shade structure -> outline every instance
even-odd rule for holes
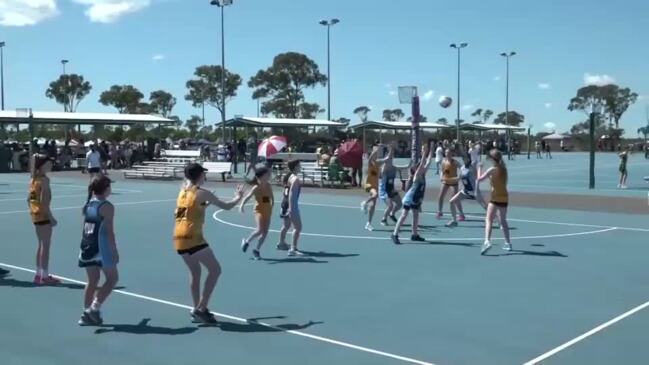
[[[367,121],[362,123],[350,126],[351,129],[375,129],[398,130],[408,130],[412,128],[412,123],[407,121]],[[451,128],[452,126],[436,123],[428,122],[424,122],[419,124],[419,129],[442,129]]]
[[[168,125],[177,123],[173,120],[154,115],[138,114],[97,113],[81,113],[59,112],[33,111],[31,120],[27,120],[28,116],[23,115],[23,113],[12,110],[0,111],[0,123],[25,123],[30,122],[34,124],[89,125],[130,125],[138,123],[147,123]]]
[[[264,128],[279,127],[336,127],[341,128],[346,126],[346,124],[338,122],[326,120],[310,119],[273,118],[238,117],[225,121],[226,127],[260,127]]]
[[[520,127],[501,124],[482,124],[484,123],[476,124],[465,124],[460,124],[460,129],[463,130],[486,131],[491,131],[489,130],[498,131],[524,131],[527,129],[524,127]]]
[[[282,136],[272,136],[262,141],[258,147],[258,156],[266,158],[270,156],[274,155],[280,151],[287,146],[287,141],[286,137]]]
[[[570,136],[554,133],[543,137],[542,139],[547,141],[551,141],[554,140],[559,141],[568,139],[572,138]]]

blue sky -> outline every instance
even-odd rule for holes
[[[326,72],[326,31],[317,21],[324,18],[338,18],[342,21],[332,29],[332,118],[345,117],[357,120],[351,111],[358,105],[372,106],[371,118],[380,119],[382,109],[401,107],[395,93],[397,85],[418,85],[420,95],[433,95],[422,102],[422,112],[430,119],[455,118],[455,109],[442,110],[436,103],[439,95],[456,95],[456,54],[448,45],[453,42],[471,43],[462,53],[462,116],[466,119],[478,107],[504,112],[505,62],[499,53],[512,50],[519,54],[511,60],[510,108],[524,114],[536,132],[544,130],[547,123],[554,123],[556,131],[567,131],[572,124],[586,119],[584,115],[566,110],[567,104],[578,88],[589,82],[612,80],[637,92],[642,97],[623,118],[622,125],[633,136],[639,126],[646,124],[645,109],[649,101],[649,50],[646,46],[649,2],[642,0],[603,1],[599,0],[534,1],[522,0],[464,0],[460,1],[418,0],[389,1],[385,0],[234,0],[234,5],[226,9],[226,67],[242,76],[244,81],[238,95],[228,106],[228,115],[256,115],[256,105],[246,84],[248,79],[260,69],[268,66],[276,54],[288,51],[302,52],[314,59]],[[146,94],[157,89],[169,90],[179,100],[174,112],[183,119],[200,112],[184,100],[185,81],[191,77],[195,67],[202,64],[220,64],[220,20],[218,8],[210,6],[208,0],[0,0],[0,41],[5,41],[5,84],[6,108],[31,107],[36,110],[59,110],[59,106],[45,97],[45,89],[61,72],[60,58],[69,59],[68,71],[84,75],[93,85],[92,93],[80,104],[78,111],[95,112],[114,110],[98,103],[99,94],[114,84],[133,84]],[[326,107],[326,87],[307,91],[308,100]],[[210,109],[207,114],[209,122],[219,119],[216,110]]]

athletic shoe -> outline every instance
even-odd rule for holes
[[[437,212],[436,215],[436,219],[440,220],[441,219],[443,215],[442,212]]]
[[[298,250],[292,249],[291,248],[288,252],[288,256],[292,257],[297,256],[304,256],[306,255],[302,252]]]
[[[622,186],[623,185],[619,184],[617,186],[618,190],[620,188],[622,188]]]
[[[390,215],[389,218],[395,223],[397,223],[398,219],[393,215]]]
[[[458,219],[458,221],[459,221],[461,222],[466,220],[466,217],[464,215],[460,215]]]
[[[370,223],[368,223],[370,222],[366,223],[365,228],[366,230],[371,232],[374,229]]]
[[[102,319],[100,311],[95,311],[90,309],[83,312],[88,316],[88,317],[94,325],[102,325],[103,323],[103,319]]]
[[[512,244],[510,243],[505,242],[502,248],[503,250],[508,251],[512,251]]]
[[[241,248],[244,253],[247,252],[248,246],[249,248],[249,243],[244,239],[242,239],[241,244]]]
[[[213,314],[207,308],[203,310],[192,309],[191,313],[191,317],[195,322],[199,322],[205,324],[210,324],[212,325],[217,324],[217,321]]]
[[[380,223],[382,226],[386,226],[388,225],[387,218],[386,220],[385,218],[381,220]]]
[[[34,276],[33,283],[37,285],[42,285],[42,279],[40,275],[38,274],[37,274]]]
[[[455,220],[448,222],[445,226],[450,228],[457,227],[458,225],[457,221],[453,221]]]
[[[0,276],[4,276],[9,274],[10,272],[10,271],[0,268]]]
[[[481,251],[481,255],[484,255],[491,249],[492,245],[490,241],[485,241],[482,247]]]
[[[411,238],[412,241],[421,242],[425,242],[426,240],[422,237],[419,235],[412,235]]]
[[[284,251],[288,251],[290,247],[287,243],[278,243],[276,247],[278,249],[276,250]]]
[[[62,282],[58,279],[50,275],[46,276],[48,277],[42,277],[41,280],[41,284],[46,285],[57,285],[61,283]]]
[[[256,249],[252,251],[253,255],[253,258],[256,260],[261,260],[260,251]]]
[[[400,241],[398,235],[393,234],[392,233],[391,238],[394,244],[399,245],[402,243]]]
[[[81,317],[77,323],[81,326],[98,326],[103,324],[103,320],[102,322],[101,319],[100,315],[95,315],[97,316],[90,315],[89,311],[85,310],[84,310]],[[97,318],[99,318],[99,321],[97,321]]]
[[[627,186],[626,185],[622,185],[621,188],[623,189],[627,189]]]
[[[366,202],[361,202],[360,205],[361,211],[365,214],[369,213],[368,212],[368,208]]]

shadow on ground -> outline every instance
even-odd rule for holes
[[[102,325],[100,329],[95,330],[95,334],[116,333],[124,333],[140,335],[148,335],[152,334],[157,335],[182,335],[191,334],[199,329],[196,327],[189,327],[173,328],[158,326],[149,326],[150,318],[144,318],[137,324],[112,324]]]

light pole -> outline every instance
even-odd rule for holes
[[[456,135],[457,143],[460,143],[460,92],[461,88],[460,84],[461,78],[461,71],[460,67],[461,59],[461,49],[467,47],[468,43],[463,42],[458,44],[454,43],[449,46],[457,50],[457,98],[456,102],[457,106],[456,129]]]
[[[60,61],[62,65],[62,75],[66,75],[66,65],[69,61],[70,60],[63,59]]]
[[[322,20],[318,23],[327,27],[327,120],[331,120],[331,86],[330,65],[330,60],[331,62],[330,53],[330,30],[332,26],[340,22],[341,21],[335,18],[330,20]]]
[[[3,42],[0,42],[0,100],[1,108],[0,110],[4,110],[5,105],[4,98],[4,72],[3,67],[4,69],[3,62],[3,49],[5,45],[5,41],[1,41]]]
[[[509,68],[510,58],[516,55],[516,52],[512,51],[510,52],[505,52],[501,53],[501,56],[506,58],[506,106],[505,121],[505,125],[509,126]],[[508,159],[511,159],[511,141],[510,132],[508,129],[507,133],[508,145]]]
[[[595,124],[596,118],[598,118],[601,111],[601,107],[597,104],[593,106],[590,114],[589,123],[589,137],[590,143],[589,166],[589,189],[595,189]]]
[[[221,13],[221,51],[222,55],[221,62],[222,69],[221,80],[221,111],[222,133],[223,142],[225,145],[225,123],[226,119],[225,92],[226,87],[225,86],[225,43],[224,30],[225,32],[224,23],[224,8],[227,6],[232,5],[233,0],[212,0],[209,4],[220,7]]]

